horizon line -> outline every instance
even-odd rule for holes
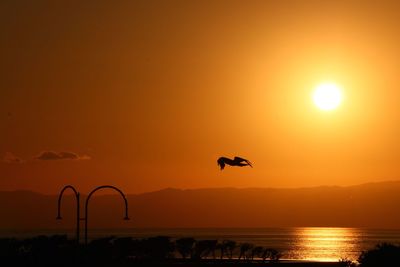
[[[329,188],[347,188],[377,184],[390,183],[400,183],[400,179],[396,180],[373,181],[364,183],[346,185],[331,185],[327,184],[323,185],[308,186],[294,187],[235,187],[231,186],[221,187],[207,187],[189,188],[185,188],[167,187],[148,191],[133,193],[124,193],[127,195],[137,195],[148,194],[170,190],[183,191],[208,190],[220,190],[224,189],[243,190],[255,189],[270,190],[291,190],[306,189]],[[0,193],[6,193],[25,192],[43,195],[50,196],[58,195],[59,192],[51,193],[45,193],[37,191],[26,189],[17,189],[15,190],[0,190]],[[100,193],[99,195],[115,195],[117,194],[111,193]]]

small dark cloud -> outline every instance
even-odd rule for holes
[[[10,152],[6,152],[3,157],[2,159],[2,163],[3,162],[10,164],[17,164],[22,163],[25,161],[20,158],[16,156],[12,153]]]
[[[39,155],[35,157],[35,159],[42,160],[89,160],[90,158],[90,156],[86,155],[79,155],[75,153],[71,152],[60,152],[48,151],[44,151],[39,154]]]

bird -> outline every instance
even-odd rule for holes
[[[220,157],[219,159],[218,157],[217,163],[221,170],[223,170],[226,164],[232,166],[237,166],[241,167],[245,166],[249,166],[253,168],[251,162],[246,159],[239,157],[234,157],[234,159],[233,160],[229,158],[225,157]]]

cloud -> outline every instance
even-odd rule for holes
[[[22,163],[25,161],[20,158],[16,156],[12,153],[10,152],[6,152],[3,157],[2,159],[2,163],[3,162],[10,164],[17,164]]]
[[[91,157],[87,155],[79,155],[75,153],[71,152],[60,152],[48,151],[44,151],[39,154],[39,155],[35,157],[35,159],[42,160],[87,160],[91,159]]]

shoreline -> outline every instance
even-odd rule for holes
[[[283,266],[302,267],[345,267],[347,263],[336,261],[319,261],[297,260],[281,260],[274,262],[265,261],[259,260],[247,261],[243,261],[220,259],[206,259],[195,261],[187,259],[188,260],[180,259],[170,259],[163,261],[138,261],[134,260],[130,261],[129,260],[130,264],[134,264],[136,266],[141,266],[145,267],[150,266],[175,267],[201,267],[205,266],[214,267],[227,266],[250,267],[274,266],[278,266],[285,267]]]

